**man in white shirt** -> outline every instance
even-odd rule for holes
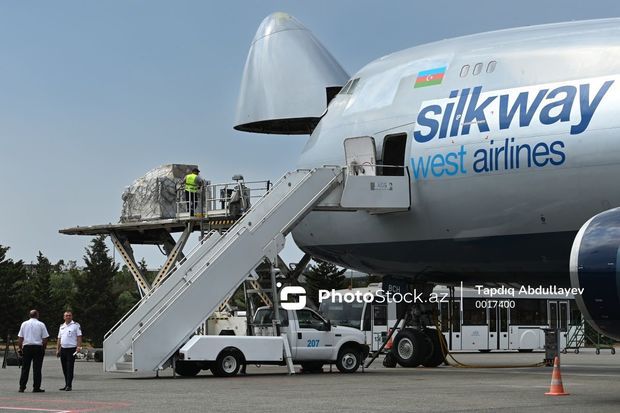
[[[80,325],[73,320],[73,315],[71,311],[65,311],[64,316],[65,322],[59,326],[56,356],[60,357],[63,373],[65,380],[65,386],[58,390],[65,391],[71,391],[74,373],[75,353],[82,350],[82,334]]]
[[[30,319],[22,323],[18,335],[18,343],[20,352],[23,354],[23,361],[19,385],[19,392],[24,392],[28,381],[31,362],[33,366],[33,392],[44,392],[45,390],[41,388],[42,376],[41,369],[49,335],[47,330],[45,324],[38,320],[39,315],[38,311],[33,309],[29,313]]]

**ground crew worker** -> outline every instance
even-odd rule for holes
[[[41,369],[49,335],[45,324],[38,320],[39,314],[37,310],[34,309],[29,312],[30,319],[22,323],[18,335],[18,342],[19,350],[23,357],[23,361],[19,384],[19,392],[24,392],[29,378],[29,372],[31,364],[33,365],[33,392],[44,392],[45,390],[41,388],[42,376]]]
[[[65,321],[59,328],[57,345],[56,356],[60,358],[62,368],[65,381],[65,386],[58,390],[71,392],[74,373],[75,353],[82,351],[82,334],[80,325],[73,320],[73,315],[71,311],[65,311],[63,316]]]
[[[200,194],[199,190],[204,185],[204,181],[199,175],[200,172],[198,168],[193,168],[191,173],[187,174],[185,177],[185,200],[188,204],[188,209],[190,213],[190,216],[194,216],[196,209],[198,205],[198,201]]]

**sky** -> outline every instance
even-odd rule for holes
[[[40,251],[52,260],[78,260],[79,266],[90,238],[58,234],[59,228],[119,222],[123,189],[148,170],[167,163],[200,164],[202,175],[213,182],[228,182],[233,174],[242,173],[247,180],[275,180],[294,167],[307,137],[251,134],[232,130],[242,71],[250,44],[262,19],[276,11],[288,12],[310,29],[350,75],[374,59],[399,50],[442,39],[498,29],[562,21],[620,17],[620,2],[612,0],[571,1],[524,0],[516,1],[367,1],[363,0],[299,1],[178,1],[136,0],[27,2],[0,0],[0,176],[5,183],[0,194],[0,245],[11,247],[8,257],[33,262]],[[136,248],[136,258],[145,257],[150,268],[161,266],[164,257],[153,247]],[[283,257],[286,262],[296,261],[301,255],[289,238]]]

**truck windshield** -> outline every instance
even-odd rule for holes
[[[333,303],[328,300],[322,302],[320,306],[320,312],[323,316],[331,321],[335,325],[348,326],[360,329],[361,325],[361,320],[364,304],[356,302],[350,303]]]

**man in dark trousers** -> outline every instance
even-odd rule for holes
[[[41,369],[49,335],[47,330],[45,324],[38,320],[39,315],[38,311],[33,309],[29,313],[30,319],[22,323],[18,335],[18,341],[19,349],[23,356],[23,361],[19,385],[19,392],[24,392],[28,381],[31,363],[33,366],[33,392],[44,392],[45,390],[41,388],[42,376]]]
[[[205,181],[199,175],[200,172],[198,168],[193,168],[191,173],[187,174],[184,179],[185,189],[185,200],[188,206],[188,212],[190,212],[190,216],[194,216],[198,206],[202,206],[201,203],[199,204],[201,193],[201,188],[205,185]],[[199,211],[201,213],[203,212]]]
[[[60,359],[66,385],[58,390],[71,392],[74,373],[75,353],[82,350],[82,334],[80,325],[73,320],[73,315],[71,311],[64,311],[64,323],[60,325],[59,330],[57,344],[56,354]]]

